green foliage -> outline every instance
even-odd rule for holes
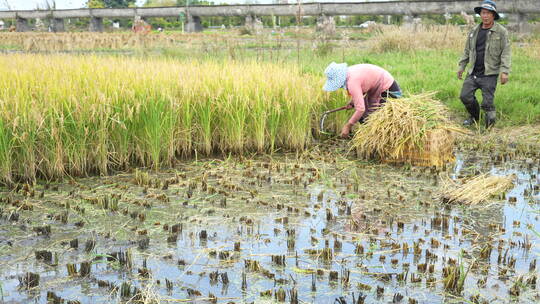
[[[135,0],[88,0],[86,4],[87,8],[122,8],[131,7],[135,5]]]
[[[176,0],[176,6],[197,5],[214,5],[214,2],[210,1],[192,0]]]
[[[144,5],[144,7],[163,7],[174,6],[178,6],[177,1],[175,0],[147,0]]]
[[[182,6],[191,5],[195,6],[204,5],[214,5],[214,1],[189,0],[147,0],[145,4],[143,5],[146,7],[155,7]]]
[[[105,8],[105,2],[104,4],[103,0],[88,0],[86,4],[86,7],[91,8]]]
[[[101,0],[107,8],[124,8],[129,7],[135,4],[135,0]]]
[[[335,48],[335,44],[328,40],[319,40],[316,45],[315,50],[315,54],[318,56],[326,56],[330,54],[334,49]]]
[[[0,176],[5,176],[4,180],[7,182],[11,182],[11,170],[12,164],[11,159],[13,148],[13,144],[12,131],[3,122],[0,118]]]

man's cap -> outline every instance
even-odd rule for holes
[[[484,0],[481,5],[481,6],[473,8],[476,14],[480,14],[482,9],[485,9],[493,12],[494,14],[495,20],[501,19],[497,11],[496,5],[494,1],[490,0]]]

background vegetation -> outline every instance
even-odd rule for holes
[[[330,62],[371,63],[384,67],[397,79],[406,95],[436,90],[436,97],[449,107],[456,122],[467,115],[458,98],[462,83],[456,77],[457,62],[460,56],[466,30],[453,26],[399,27],[380,26],[365,30],[342,30],[330,37],[314,34],[312,29],[300,29],[292,31],[265,31],[259,36],[240,36],[233,31],[215,31],[201,34],[153,33],[146,36],[128,34],[74,33],[57,34],[37,33],[1,33],[2,49],[8,53],[0,59],[0,179],[6,183],[20,179],[32,180],[38,176],[48,178],[95,173],[103,174],[134,165],[158,168],[184,156],[275,151],[279,149],[301,150],[312,142],[318,119],[324,110],[341,106],[349,101],[343,90],[329,94],[322,92],[323,70]],[[536,124],[540,122],[540,93],[537,89],[540,77],[534,64],[540,57],[538,40],[532,38],[514,41],[513,70],[508,84],[497,88],[496,103],[499,119],[498,126]],[[344,111],[328,118],[330,128],[338,129],[351,113]]]

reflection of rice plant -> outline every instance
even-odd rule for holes
[[[122,268],[119,261],[110,255],[106,254],[102,254],[94,253],[96,254],[92,254],[92,255],[94,262],[91,263],[94,264],[103,263],[108,265],[115,270],[119,270]]]
[[[466,271],[465,268],[463,258],[463,250],[461,250],[459,258],[457,264],[448,266],[443,269],[443,281],[444,289],[448,292],[456,294],[460,294],[463,290],[466,278],[471,267],[475,262],[471,263]]]
[[[0,248],[0,256],[3,256],[9,247],[10,246],[5,245],[1,245]]]
[[[138,303],[147,304],[155,304],[162,303],[162,300],[157,291],[157,287],[154,284],[155,280],[151,278],[149,278],[144,286],[140,292],[140,297]],[[215,300],[215,296],[209,296],[210,299],[214,298]]]
[[[533,228],[531,227],[528,229],[536,235],[536,236],[540,238],[540,232],[539,232]]]

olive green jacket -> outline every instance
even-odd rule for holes
[[[508,31],[501,25],[495,22],[488,34],[486,42],[485,56],[484,64],[485,62],[485,75],[497,75],[500,73],[505,73],[509,74],[511,70],[511,50]],[[479,31],[482,24],[479,24],[471,30],[468,34],[463,55],[459,63],[459,69],[465,71],[465,67],[469,64],[467,75],[471,74],[473,71],[476,59],[476,42]]]

